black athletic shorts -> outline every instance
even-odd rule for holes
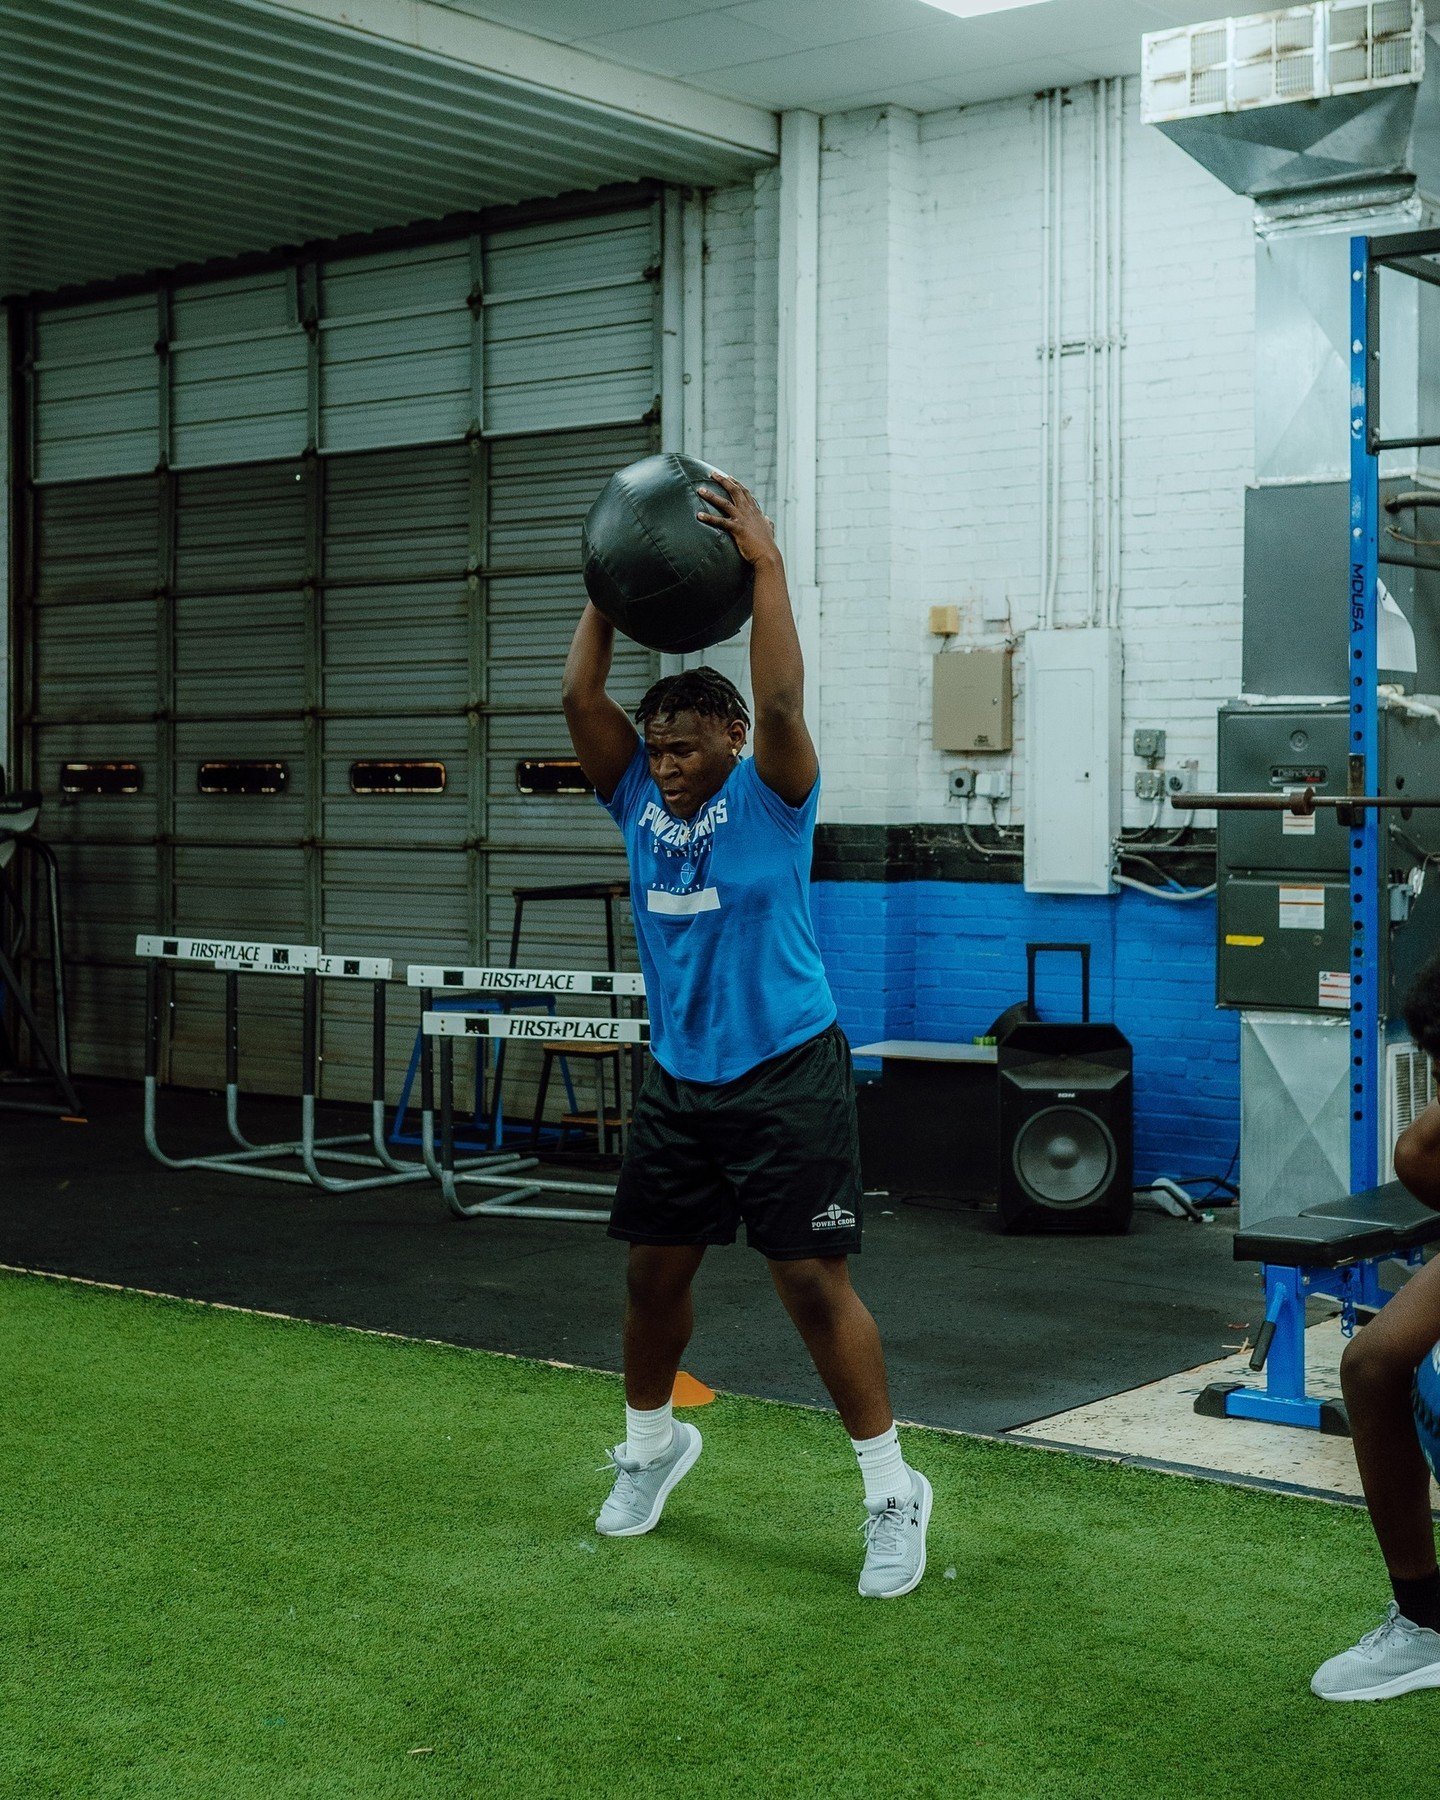
[[[854,1254],[861,1248],[861,1187],[852,1061],[847,1040],[836,1024],[824,1033],[724,1084],[697,1084],[678,1080],[652,1061],[638,1098],[609,1228],[610,1235],[635,1244],[716,1245],[733,1243],[743,1219],[749,1246],[775,1261]]]

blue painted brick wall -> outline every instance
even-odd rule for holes
[[[1223,1172],[1232,1159],[1239,1135],[1238,1018],[1214,1007],[1214,901],[1177,904],[1126,891],[1111,899],[1031,895],[1018,885],[923,882],[816,882],[812,891],[817,933],[845,1030],[855,1044],[895,1035],[963,1042],[983,1033],[1004,1008],[1025,994],[1025,943],[1032,941],[1088,941],[1092,946],[1092,1012],[1113,1020],[1135,1046],[1137,1179]],[[1076,958],[1040,959],[1039,1010],[1048,1017],[1079,1017],[1079,964]]]

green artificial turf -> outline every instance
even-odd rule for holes
[[[859,1601],[858,1482],[843,1431],[829,1416],[727,1397],[698,1414],[707,1450],[650,1538],[606,1543],[592,1532],[604,1445],[618,1436],[619,1384],[609,1377],[8,1275],[0,1288],[0,1786],[5,1797],[465,1796],[944,1795],[1432,1795],[1440,1693],[1373,1707],[1322,1705],[1306,1691],[1314,1663],[1374,1623],[1387,1595],[1363,1512],[914,1431],[907,1448],[936,1488],[929,1575],[918,1593],[894,1604]]]

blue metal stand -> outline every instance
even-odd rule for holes
[[[504,1040],[475,1039],[475,1066],[473,1110],[469,1128],[455,1131],[455,1147],[462,1152],[486,1151],[503,1147],[507,1133],[501,1075]],[[417,1032],[395,1107],[387,1140],[393,1145],[421,1145],[422,1133],[407,1123],[422,1059],[423,1033]],[[527,1008],[541,1007],[547,1014],[554,1015],[555,1001],[526,995],[521,1003],[515,997],[442,995],[431,1000],[431,1010],[508,1011],[519,1002]],[[577,1103],[568,1066],[562,1062],[562,1077],[571,1111],[576,1111]],[[529,1140],[531,1127],[528,1121],[512,1129]],[[541,1132],[547,1142],[564,1136],[563,1132],[551,1129]]]
[[[1379,774],[1378,561],[1379,306],[1379,270],[1373,264],[1370,238],[1356,235],[1351,241],[1350,717],[1349,791],[1366,795]],[[1386,899],[1381,853],[1383,814],[1362,808],[1351,813],[1351,1095],[1350,1172],[1352,1194],[1371,1190],[1378,1178],[1379,1115],[1382,1109],[1381,1052],[1384,1000],[1381,988],[1385,925],[1383,910]]]
[[[1439,443],[1440,438],[1386,439],[1380,434],[1380,268],[1440,284],[1440,270],[1423,260],[1440,253],[1440,233],[1379,240],[1357,235],[1351,239],[1351,338],[1348,793],[1359,796],[1378,791],[1381,704],[1378,690],[1379,452]],[[1332,1295],[1342,1303],[1342,1330],[1352,1333],[1359,1307],[1378,1310],[1389,1296],[1379,1285],[1377,1259],[1368,1257],[1339,1268],[1264,1265],[1266,1316],[1250,1367],[1268,1372],[1265,1390],[1220,1383],[1202,1395],[1198,1410],[1329,1431],[1348,1432],[1342,1406],[1309,1395],[1305,1379],[1305,1298],[1311,1293]],[[1346,816],[1350,851],[1350,1189],[1360,1196],[1377,1185],[1382,1101],[1382,1050],[1386,1000],[1382,986],[1388,901],[1383,814],[1374,808],[1355,808]],[[1396,1260],[1418,1267],[1424,1254],[1418,1249],[1399,1254]]]
[[[499,1090],[493,1093],[493,1105],[487,1114],[485,1069],[494,1054],[490,1041],[477,1039],[475,1046],[474,1106],[471,1131],[457,1133],[457,1147],[465,1151],[488,1150],[498,1146],[504,1128]],[[393,1115],[388,1140],[393,1145],[416,1145],[422,1141],[418,1128],[408,1128],[407,1122],[420,1069],[424,1037],[417,1031]],[[438,996],[431,1003],[434,1009],[502,1010],[500,1002],[476,997]]]
[[[1212,1403],[1196,1407],[1203,1412],[1348,1435],[1348,1424],[1342,1403],[1313,1396],[1307,1390],[1305,1359],[1305,1302],[1309,1295],[1329,1295],[1341,1302],[1341,1329],[1347,1337],[1355,1330],[1358,1309],[1377,1311],[1389,1297],[1379,1281],[1377,1260],[1371,1258],[1337,1270],[1276,1265],[1264,1265],[1266,1314],[1249,1367],[1266,1372],[1266,1386],[1262,1389],[1239,1384],[1221,1384],[1206,1390]],[[1424,1261],[1422,1249],[1396,1254],[1389,1259],[1416,1268]]]

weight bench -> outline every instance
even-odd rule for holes
[[[1205,1416],[1250,1418],[1349,1436],[1349,1425],[1342,1402],[1320,1399],[1307,1393],[1305,1367],[1305,1304],[1308,1294],[1326,1294],[1340,1300],[1342,1332],[1352,1335],[1360,1312],[1372,1313],[1384,1305],[1390,1291],[1380,1282],[1380,1264],[1392,1260],[1412,1269],[1423,1263],[1425,1246],[1440,1240],[1440,1215],[1413,1198],[1398,1181],[1366,1192],[1314,1205],[1297,1214],[1268,1218],[1235,1234],[1234,1259],[1262,1263],[1267,1311],[1249,1362],[1250,1370],[1267,1372],[1264,1390],[1237,1382],[1212,1383],[1197,1397],[1194,1410]]]

